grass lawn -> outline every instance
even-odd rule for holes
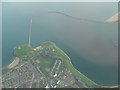
[[[44,70],[45,72],[49,72],[51,67],[53,63],[53,59],[49,58],[41,58],[38,60],[37,58],[37,61],[35,65],[37,65],[41,67],[43,71]],[[39,62],[39,63],[38,64],[38,62]]]
[[[48,47],[49,46],[56,45],[52,42],[48,41],[47,42],[43,42],[42,45]]]
[[[32,57],[37,55],[38,53],[38,52],[29,47],[27,46],[29,45],[21,45],[21,46],[14,48],[14,52],[15,56],[21,58],[22,61],[26,61],[31,59],[29,58],[33,58]]]
[[[36,63],[39,64],[40,62],[40,60],[36,60]]]

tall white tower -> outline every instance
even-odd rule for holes
[[[30,25],[29,36],[28,47],[31,47],[31,38],[32,26],[32,15],[30,18]]]

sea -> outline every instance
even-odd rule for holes
[[[2,3],[2,67],[4,67],[8,65],[13,61],[15,57],[13,55],[13,48],[20,45],[29,43],[28,42],[28,38],[30,23],[30,16],[32,16],[32,38],[31,43],[32,47],[34,47],[39,46],[42,42],[47,41],[52,41],[66,53],[71,59],[73,66],[79,71],[98,84],[103,85],[114,85],[118,84],[118,44],[118,25],[116,24],[105,23],[103,22],[112,16],[117,13],[118,9],[117,3],[113,2],[109,3],[105,2],[93,2],[58,2],[60,3],[54,2],[31,2],[33,3],[27,2],[20,2],[22,3],[14,2],[5,2],[7,3]],[[60,12],[61,13],[56,13],[56,12]]]

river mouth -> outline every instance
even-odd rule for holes
[[[39,46],[41,42],[50,40],[55,42],[62,50],[66,52],[69,57],[70,57],[75,68],[84,74],[97,83],[103,85],[116,85],[118,77],[117,68],[118,61],[117,57],[117,49],[118,51],[117,43],[118,35],[117,37],[118,32],[117,28],[117,24],[111,24],[95,22],[85,21],[75,20],[69,17],[63,16],[65,15],[53,14],[46,13],[50,10],[55,10],[53,5],[57,6],[54,3],[49,6],[48,7],[46,6],[50,4],[49,3],[45,4],[46,3],[37,4],[33,3],[34,7],[33,9],[28,6],[32,4],[32,3],[27,6],[24,6],[28,3],[24,3],[23,7],[27,7],[26,10],[22,9],[21,4],[13,3],[3,4],[3,66],[9,64],[14,57],[13,55],[12,57],[12,52],[13,48],[17,46],[22,44],[26,44],[28,41],[29,21],[29,15],[31,14],[33,15],[32,36],[32,46],[34,47]],[[72,13],[64,9],[66,4],[62,5],[62,3],[58,5],[57,10],[59,11],[63,11],[68,14]],[[39,5],[41,5],[46,9],[44,10]],[[74,16],[80,17],[82,16],[76,15],[71,14]],[[39,9],[42,10],[40,13],[38,13]],[[62,9],[61,6],[65,6]],[[75,9],[74,7],[72,11],[74,11]],[[110,8],[109,4],[108,7]],[[48,8],[51,7],[50,9]],[[40,16],[38,17],[35,16]]]

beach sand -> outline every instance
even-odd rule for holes
[[[13,68],[17,65],[18,65],[20,60],[17,56],[12,63],[8,65],[8,66],[9,69]]]

